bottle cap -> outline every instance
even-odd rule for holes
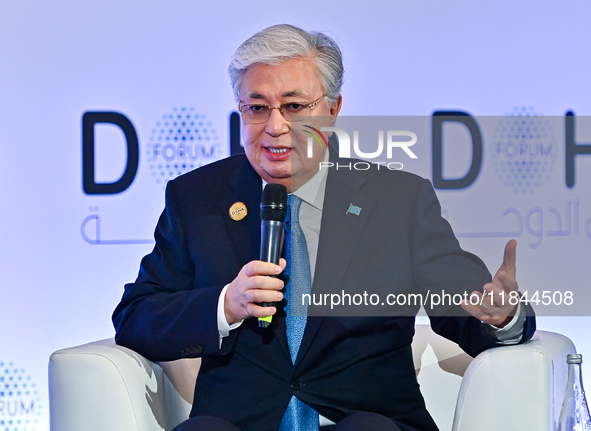
[[[567,357],[567,364],[581,364],[582,362],[582,355],[580,354],[568,354]]]

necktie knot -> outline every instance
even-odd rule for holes
[[[286,229],[290,229],[292,221],[299,224],[299,213],[302,202],[301,198],[294,195],[289,195],[287,200],[288,204],[288,208],[285,221],[285,225]]]

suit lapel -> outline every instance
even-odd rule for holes
[[[373,198],[365,195],[360,189],[365,181],[364,177],[357,171],[342,171],[328,176],[327,186],[324,204],[316,266],[316,272],[313,284],[313,291],[315,286],[340,286],[346,271],[360,238],[373,206]],[[351,204],[361,209],[358,215],[349,211]]]
[[[229,188],[228,193],[220,199],[218,206],[235,251],[241,266],[250,261],[259,257],[260,241],[260,224],[259,209],[262,192],[262,187],[260,178],[245,159],[243,163],[232,173],[228,179],[227,184]],[[242,221],[236,221],[231,218],[229,212],[230,207],[237,202],[243,202],[247,209],[247,215]]]
[[[322,292],[338,292],[347,269],[369,216],[374,200],[363,193],[362,189],[365,179],[362,174],[354,170],[338,170],[330,168],[327,181],[323,208],[315,275],[312,286],[312,294],[315,290],[315,286],[322,286]],[[309,316],[304,335],[296,363],[296,368],[311,345],[324,319],[319,316]],[[354,163],[350,160],[338,159],[337,151],[331,147],[330,160],[336,165],[338,161],[341,165]],[[350,205],[362,208],[359,214],[347,213]]]

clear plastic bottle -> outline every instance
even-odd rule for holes
[[[567,354],[568,374],[568,381],[564,400],[558,424],[557,431],[584,431],[591,430],[591,419],[583,387],[581,368],[582,360],[582,355],[578,354]]]

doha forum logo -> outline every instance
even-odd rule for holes
[[[6,362],[0,361],[0,431],[34,431],[38,429],[38,422],[41,412],[40,398],[35,384],[25,370],[16,366],[11,362]]]
[[[88,195],[109,195],[121,193],[130,187],[137,175],[140,159],[140,138],[130,118],[118,112],[85,112],[82,117],[83,177],[83,192]],[[196,112],[194,108],[180,107],[162,115],[152,128],[147,143],[141,142],[146,155],[151,174],[155,178],[155,182],[164,186],[170,179],[221,158],[223,151],[216,130],[204,114]],[[96,157],[96,140],[95,127],[106,124],[118,127],[123,134],[127,158],[124,171],[120,178],[111,182],[98,182],[95,173],[99,161]],[[111,159],[101,163],[112,163]]]
[[[85,112],[82,117],[82,139],[83,161],[82,169],[83,190],[86,195],[114,195],[126,191],[136,179],[141,157],[143,166],[149,168],[149,173],[153,180],[142,174],[145,180],[164,189],[168,181],[187,172],[220,159],[224,153],[215,128],[205,114],[198,112],[193,107],[178,107],[160,116],[149,130],[139,130],[139,135],[130,118],[118,112]],[[101,145],[95,131],[95,126],[105,125],[117,126],[123,135],[126,154],[125,169],[120,177],[114,181],[104,182],[97,180],[95,173],[102,163],[113,163],[112,159],[97,160],[95,148]],[[101,227],[102,221],[98,206],[93,205],[89,207],[90,214],[83,219],[80,228],[81,237],[89,244],[144,244],[153,243],[153,239],[110,238],[109,233],[103,234]]]
[[[495,174],[505,187],[512,189],[514,193],[533,193],[535,189],[541,187],[550,179],[557,156],[557,149],[558,145],[551,119],[543,116],[531,108],[514,108],[512,113],[498,120],[491,137],[490,153],[492,158]]]
[[[222,157],[222,153],[216,130],[204,114],[196,113],[194,108],[181,107],[173,109],[171,113],[163,114],[160,120],[156,122],[149,139],[146,150],[147,159],[152,175],[157,183],[165,185],[167,181]]]

